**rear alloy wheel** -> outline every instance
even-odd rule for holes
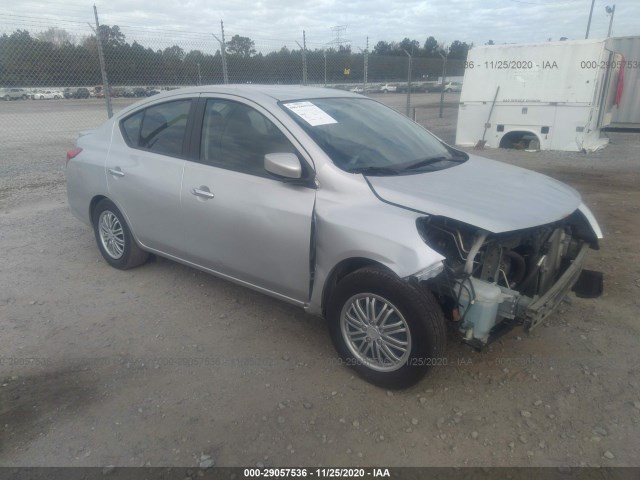
[[[135,241],[127,224],[123,216],[116,206],[109,199],[103,199],[96,206],[93,212],[93,221],[94,231],[99,250],[106,261],[113,267],[124,270],[132,268],[143,264],[147,261],[149,254],[140,248]]]
[[[328,307],[329,326],[333,342],[344,363],[353,368],[367,381],[385,388],[406,388],[418,382],[432,365],[444,364],[442,357],[445,349],[446,337],[444,320],[440,307],[431,294],[398,278],[391,272],[376,268],[364,268],[345,276],[338,284]]]

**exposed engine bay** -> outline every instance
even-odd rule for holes
[[[428,286],[439,299],[446,316],[457,325],[464,341],[479,349],[506,327],[521,324],[529,331],[543,321],[558,305],[569,291],[574,290],[579,297],[598,297],[602,292],[602,273],[582,269],[586,249],[598,247],[597,240],[580,212],[576,211],[564,220],[550,224],[523,230],[496,234],[444,217],[426,217],[418,220],[418,228],[426,244],[445,257],[443,273],[428,281]]]

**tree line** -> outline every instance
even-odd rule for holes
[[[102,83],[95,35],[91,35],[78,39],[58,27],[32,35],[28,30],[19,30],[0,36],[0,86],[61,86],[97,85]],[[109,82],[113,85],[192,85],[200,83],[224,83],[221,51],[216,42],[199,49],[185,50],[178,45],[156,50],[142,45],[136,41],[129,42],[118,26],[100,25],[100,34]],[[442,71],[441,53],[448,56],[447,75],[462,75],[464,60],[471,45],[456,41],[444,49],[433,37],[429,37],[423,45],[407,38],[399,42],[378,42],[371,53],[367,53],[367,75],[370,82],[407,81],[407,58],[405,50],[413,56],[413,80],[435,79]],[[260,52],[249,37],[234,35],[226,44],[226,57],[229,81],[233,83],[269,83],[298,84],[302,82],[303,50],[286,48],[266,53]],[[353,83],[362,81],[364,75],[365,51],[353,52],[350,45],[340,45],[333,48],[306,50],[308,83]]]

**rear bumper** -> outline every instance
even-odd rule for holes
[[[574,287],[580,278],[581,283],[588,283],[589,289],[592,297],[600,296],[602,292],[602,275],[598,272],[590,272],[582,278],[584,260],[588,249],[590,248],[588,244],[584,243],[572,263],[552,287],[543,295],[529,303],[524,314],[524,325],[526,330],[530,331],[538,325],[552,313],[558,306],[564,298]]]

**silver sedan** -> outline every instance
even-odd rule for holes
[[[161,255],[300,306],[327,319],[332,340],[342,359],[370,382],[389,388],[401,388],[416,383],[430,367],[444,364],[447,325],[474,348],[482,348],[507,328],[520,324],[529,331],[548,316],[570,290],[583,297],[596,297],[602,292],[602,274],[581,268],[588,248],[598,248],[602,235],[598,224],[575,190],[540,174],[468,154],[451,147],[409,119],[367,97],[331,89],[284,86],[211,86],[169,91],[141,101],[120,112],[96,130],[81,133],[75,148],[67,153],[66,174],[70,209],[78,218],[93,227],[99,251],[109,265],[123,270],[144,264],[150,254]]]

